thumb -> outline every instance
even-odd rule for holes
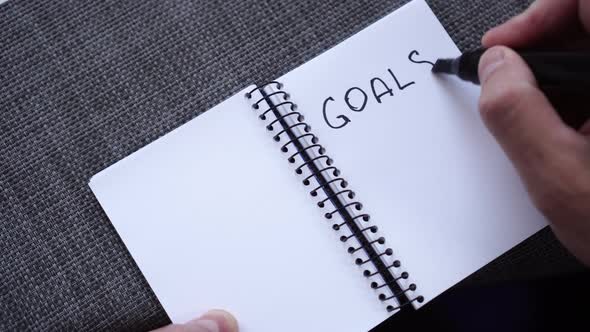
[[[534,75],[524,61],[517,53],[506,47],[497,46],[490,49],[482,56],[479,66],[479,73],[482,89],[480,100],[480,111],[484,122],[511,160],[527,184],[537,183],[548,174],[555,174],[556,169],[549,169],[559,165],[560,161],[568,150],[577,150],[576,146],[579,142],[579,137],[575,131],[564,124],[548,100],[538,87]]]
[[[212,310],[197,319],[192,320],[184,324],[174,324],[152,331],[153,332],[238,332],[238,325],[236,320],[232,315],[225,311],[219,310]]]

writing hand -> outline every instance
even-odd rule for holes
[[[479,74],[482,84],[482,94],[480,100],[480,112],[486,124],[517,169],[535,205],[548,219],[555,234],[566,247],[585,264],[590,265],[590,121],[586,122],[579,131],[566,126],[547,97],[541,92],[531,71],[517,53],[502,45],[513,47],[525,47],[541,43],[546,36],[558,36],[566,31],[572,34],[562,36],[561,40],[578,44],[582,35],[590,46],[590,1],[574,0],[537,0],[527,11],[504,24],[489,31],[483,39],[484,46],[491,47],[480,60]],[[576,107],[590,107],[590,104],[580,104]]]
[[[174,324],[152,331],[153,332],[238,332],[238,325],[236,319],[230,314],[224,311],[218,310],[214,310],[208,312],[199,318],[188,322],[184,324]]]

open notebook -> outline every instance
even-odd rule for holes
[[[226,308],[239,318],[243,332],[367,331],[400,310],[417,310],[447,289],[543,227],[546,222],[532,206],[512,166],[482,124],[477,112],[478,87],[447,77],[434,77],[430,71],[435,58],[459,56],[459,51],[423,0],[415,0],[316,58],[271,83],[248,88],[91,178],[90,186],[173,322],[184,322],[211,308]]]

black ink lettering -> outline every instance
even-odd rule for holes
[[[415,84],[414,80],[402,86],[395,75],[391,70],[392,69],[388,69],[388,71],[394,80],[396,84],[400,91],[403,90],[408,87],[414,84]]]
[[[348,89],[345,94],[345,101],[349,108],[353,111],[358,112],[362,112],[366,106],[368,101],[368,97],[367,95],[361,88],[357,87],[353,87],[353,88]],[[360,107],[356,107],[350,103],[350,95],[354,90],[362,92],[363,97],[363,101],[361,106]]]
[[[412,62],[418,64],[429,64],[434,67],[434,63],[426,60],[418,60],[414,59],[414,56],[417,55],[419,56],[421,54],[416,50],[414,50],[409,54],[408,59]]]
[[[376,100],[379,104],[383,102],[382,101],[381,98],[386,95],[394,96],[392,89],[381,79],[379,78],[373,78],[370,82],[373,94]],[[379,94],[377,94],[375,82],[380,82],[383,88],[384,86],[385,90],[385,91]]]
[[[349,118],[344,115],[339,115],[335,118],[342,119],[344,122],[340,125],[336,126],[332,125],[328,119],[327,114],[327,105],[329,101],[334,101],[334,98],[330,97],[329,97],[324,101],[323,106],[323,115],[324,119],[328,126],[334,129],[338,129],[342,128],[352,121]]]

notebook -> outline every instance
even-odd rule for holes
[[[239,319],[242,332],[367,331],[398,312],[417,310],[472,273],[547,225],[542,216],[534,209],[513,167],[483,125],[477,112],[478,87],[449,77],[435,77],[430,72],[434,59],[461,54],[424,0],[414,0],[309,62],[270,83],[249,86],[213,108],[92,177],[90,187],[172,321],[180,324],[212,308],[225,308]]]

